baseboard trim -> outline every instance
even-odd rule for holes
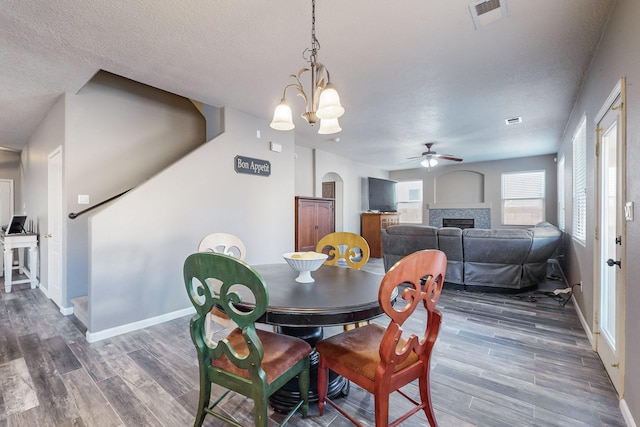
[[[64,316],[70,315],[74,313],[74,307],[72,306],[70,307],[60,307],[60,311]]]
[[[620,409],[621,411],[627,427],[638,427],[634,420],[624,399],[623,398],[620,402]]]
[[[191,314],[195,313],[195,308],[191,307],[185,309],[179,310],[143,320],[96,332],[86,331],[86,340],[90,343],[99,341],[130,332],[138,330],[168,321]]]
[[[572,295],[572,299],[575,310],[578,316],[580,322],[583,328],[590,343],[592,348],[594,348],[593,334],[588,323],[581,310],[575,298],[575,295]]]

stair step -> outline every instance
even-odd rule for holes
[[[88,325],[88,296],[80,296],[82,297],[73,298],[71,301],[74,307],[74,314],[78,320],[86,326]]]

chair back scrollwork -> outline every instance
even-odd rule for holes
[[[370,257],[370,248],[366,240],[361,236],[357,234],[348,232],[336,232],[323,236],[316,246],[316,252],[327,253],[329,257],[324,264],[327,265],[335,265],[338,261],[342,259],[347,263],[349,267],[356,269],[361,269],[368,261]]]

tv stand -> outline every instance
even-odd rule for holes
[[[383,249],[380,235],[382,229],[385,229],[390,226],[399,224],[399,213],[387,213],[379,212],[377,213],[367,212],[361,214],[361,234],[365,239],[369,245],[370,249],[370,256],[374,258],[383,258]]]

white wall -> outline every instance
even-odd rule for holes
[[[284,262],[280,254],[291,251],[294,245],[294,150],[293,133],[278,132],[265,127],[265,121],[226,108],[224,133],[200,147],[90,218],[91,237],[90,248],[90,304],[89,333],[96,336],[122,326],[160,316],[179,315],[192,307],[187,297],[182,276],[182,265],[187,256],[196,251],[199,241],[207,234],[220,231],[234,233],[244,241],[248,251],[246,261],[250,263],[265,263]],[[271,175],[267,177],[239,174],[234,171],[234,159],[236,155],[271,161]],[[282,153],[269,151],[269,141],[279,142],[283,147]],[[260,130],[262,138],[256,140],[256,130]]]
[[[296,145],[295,148],[295,196],[315,197],[319,197],[322,195],[320,194],[316,196],[314,182],[314,154],[312,149],[304,146]]]

